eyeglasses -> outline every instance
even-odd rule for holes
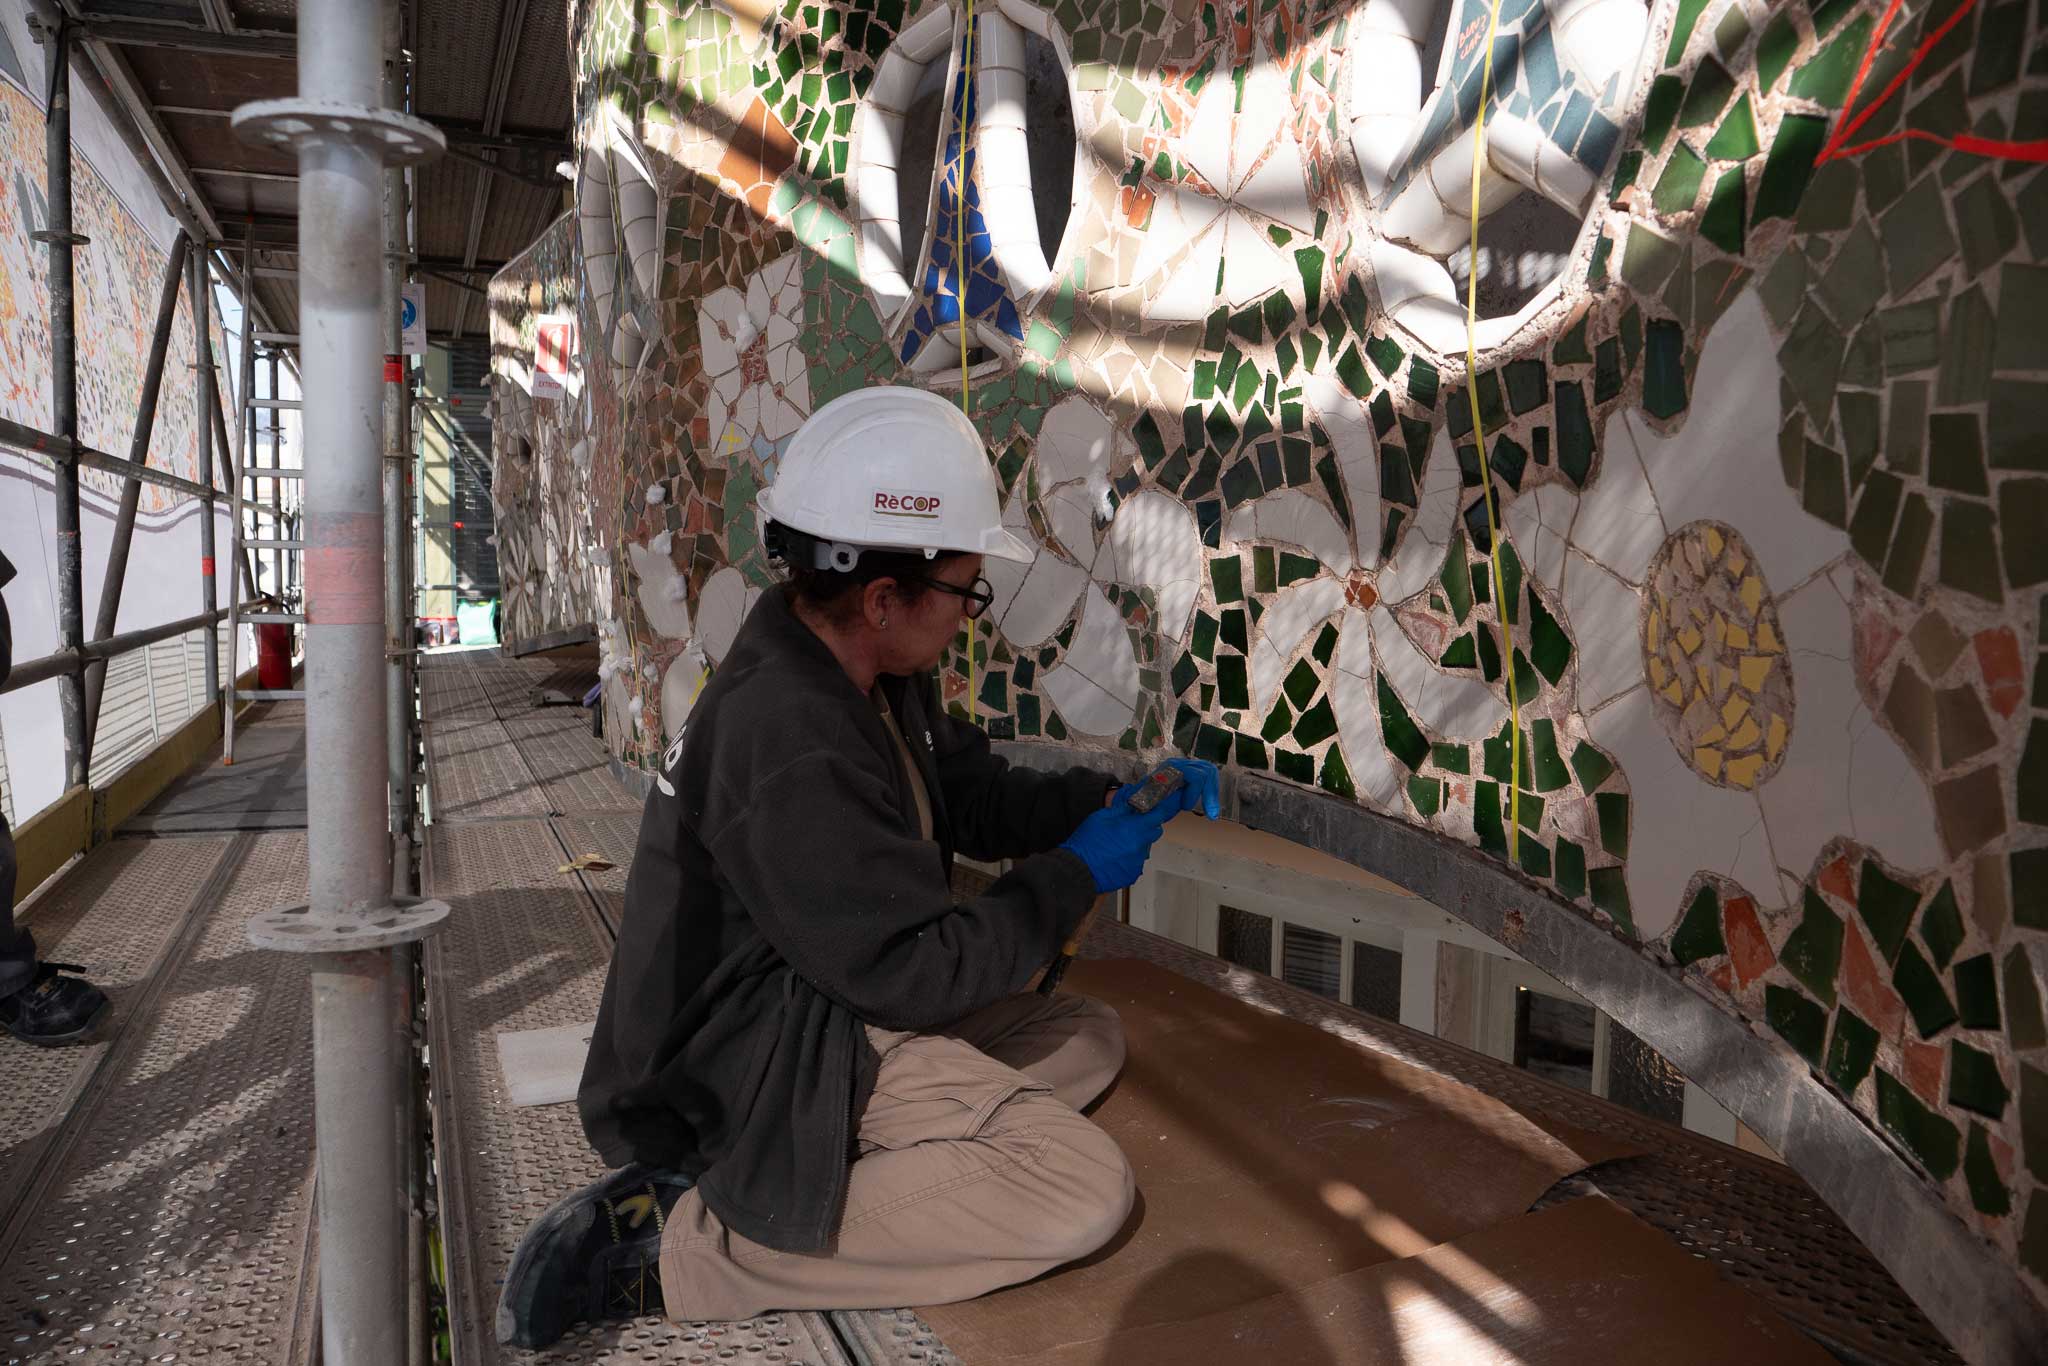
[[[930,577],[915,575],[902,575],[898,577],[921,584],[935,590],[965,599],[964,611],[968,619],[977,620],[987,611],[993,601],[993,589],[986,577],[977,577],[971,586],[963,586],[949,583]]]

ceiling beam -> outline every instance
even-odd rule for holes
[[[134,46],[206,54],[290,61],[295,57],[296,37],[289,33],[246,31],[227,32],[200,25],[161,20],[119,18],[101,14],[77,14],[72,17],[80,37],[90,41],[119,46]]]

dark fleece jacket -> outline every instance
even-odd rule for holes
[[[935,841],[923,841],[901,757],[874,706],[776,590],[764,594],[670,750],[644,812],[621,926],[578,1099],[586,1134],[608,1164],[642,1161],[694,1173],[706,1204],[733,1232],[777,1250],[828,1251],[837,1232],[858,1126],[879,1066],[862,1026],[934,1030],[1020,989],[1080,921],[1093,899],[1093,879],[1078,857],[1054,847],[1103,802],[1109,775],[1078,768],[1058,776],[1012,768],[991,753],[984,733],[941,712],[930,678],[879,680],[931,794]],[[948,876],[954,853],[1020,862],[983,894],[955,905]]]

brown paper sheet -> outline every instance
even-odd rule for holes
[[[1258,1281],[1252,1268],[1239,1264],[1236,1273],[1264,1292],[1259,1298],[1216,1314],[1191,1301],[1182,1322],[1144,1326],[1075,1324],[1077,1339],[1091,1327],[1097,1335],[1014,1361],[1040,1366],[1216,1366],[1244,1362],[1317,1366],[1602,1366],[1655,1362],[1659,1366],[1832,1366],[1834,1359],[1763,1303],[1609,1200],[1589,1196],[1507,1221],[1419,1254],[1299,1287]],[[1221,1251],[1209,1254],[1225,1272],[1233,1258]]]
[[[1263,1012],[1153,965],[1132,960],[1083,960],[1071,972],[1066,989],[1105,1000],[1122,1014],[1130,1055],[1124,1073],[1092,1117],[1118,1141],[1136,1169],[1140,1200],[1123,1232],[1093,1259],[971,1303],[922,1310],[953,1351],[976,1364],[1032,1361],[1064,1344],[1217,1314],[1400,1258],[1522,1215],[1554,1182],[1587,1166],[1589,1158],[1508,1107],[1476,1091],[1290,1019]],[[1622,1151],[1605,1144],[1598,1158]]]

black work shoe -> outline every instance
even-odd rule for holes
[[[36,975],[29,985],[0,999],[0,1027],[30,1043],[51,1046],[81,1041],[90,1035],[105,1016],[111,1004],[103,992],[82,978],[60,974],[85,972],[82,966],[45,961],[38,964]]]
[[[662,1233],[669,1211],[694,1182],[680,1173],[636,1165],[620,1169],[561,1200],[540,1216],[520,1239],[504,1282],[496,1317],[496,1334],[501,1344],[528,1349],[545,1349],[578,1323],[602,1319],[623,1319],[664,1312],[658,1265]]]

